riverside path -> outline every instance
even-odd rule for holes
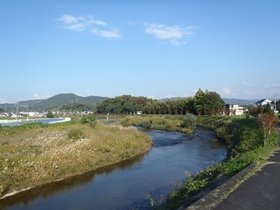
[[[273,156],[269,157],[267,163],[259,170],[255,174],[251,176],[246,180],[239,186],[220,203],[213,209],[218,210],[254,210],[280,210],[280,151],[277,151]]]

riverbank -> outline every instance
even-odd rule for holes
[[[196,200],[199,199],[199,194],[205,190],[214,180],[220,177],[231,177],[249,165],[256,161],[264,161],[271,153],[279,148],[277,144],[278,138],[277,128],[272,132],[268,139],[267,144],[264,145],[263,134],[256,121],[244,119],[240,119],[222,116],[199,116],[197,119],[197,124],[204,128],[216,131],[218,138],[222,139],[227,143],[228,151],[228,158],[220,164],[214,165],[207,168],[196,174],[191,175],[185,183],[181,184],[172,192],[168,196],[166,203],[154,207],[156,209],[178,209],[181,205],[181,208],[185,208],[190,205]],[[226,194],[222,196],[225,198]]]
[[[0,186],[0,197],[11,195],[20,190],[56,181],[115,163],[126,160],[146,152],[151,149],[152,143],[151,138],[134,128],[125,128],[121,126],[109,125],[105,125],[102,123],[98,123],[93,127],[86,124],[81,124],[80,121],[73,121],[55,125],[29,124],[10,128],[8,127],[0,127],[0,177],[1,181]]]

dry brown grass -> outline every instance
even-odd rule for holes
[[[120,126],[110,126],[99,123],[93,128],[87,125],[83,125],[79,123],[67,123],[64,125],[54,125],[44,126],[40,125],[28,126],[21,128],[0,128],[0,197],[12,192],[26,188],[61,179],[121,161],[130,158],[147,151],[151,148],[152,141],[149,137],[133,128],[124,128]],[[85,134],[85,138],[76,140],[68,138],[67,133],[73,128],[81,130]]]

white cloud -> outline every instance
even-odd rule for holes
[[[252,87],[256,86],[254,84],[246,82],[246,81],[241,82],[243,83],[243,85]]]
[[[78,24],[74,24],[67,26],[63,27],[66,29],[73,31],[84,31],[84,30],[86,26],[86,25],[80,23]]]
[[[228,96],[233,96],[234,94],[234,93],[230,88],[226,87],[224,87],[222,91],[223,95]]]
[[[198,28],[196,27],[191,26],[187,27],[180,27],[176,25],[172,26],[167,26],[160,24],[145,24],[145,31],[146,33],[154,35],[154,37],[159,38],[157,39],[169,40],[169,43],[177,46],[182,44],[186,44],[186,41],[180,41],[183,39],[190,37],[194,34],[194,30],[195,30]]]
[[[105,30],[93,29],[92,32],[93,32],[98,36],[109,38],[120,38],[121,36],[118,32],[117,30],[111,30],[113,31]]]
[[[97,36],[99,36],[109,38],[120,38],[121,36],[118,31],[119,30],[114,29],[110,29],[112,28],[105,22],[97,19],[92,16],[83,16],[77,17],[70,15],[64,15],[56,20],[60,23],[59,28],[61,28],[72,31],[88,31],[92,32]]]
[[[265,88],[276,87],[280,87],[280,83],[276,84],[267,84],[266,83]]]
[[[36,92],[33,96],[33,99],[46,99],[52,96],[49,95],[41,96],[37,93]]]
[[[63,15],[62,17],[57,20],[66,24],[69,24],[78,22],[77,18],[73,17],[75,16],[67,15]]]
[[[5,99],[0,98],[0,103],[11,103],[11,102]]]
[[[148,95],[150,96],[147,96],[147,98],[152,99],[157,99],[157,97],[152,95]]]

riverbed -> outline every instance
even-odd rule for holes
[[[189,135],[177,132],[163,131],[144,131],[153,138],[153,147],[148,153],[124,162],[90,172],[61,181],[37,187],[4,199],[0,200],[0,208],[12,210],[27,209],[41,210],[58,209],[121,209],[149,209],[150,206],[148,197],[158,198],[163,197],[170,192],[175,185],[186,180],[186,172],[195,173],[205,168],[213,163],[220,162],[226,157],[226,148],[224,144],[216,140],[213,132],[197,128],[194,135]]]

